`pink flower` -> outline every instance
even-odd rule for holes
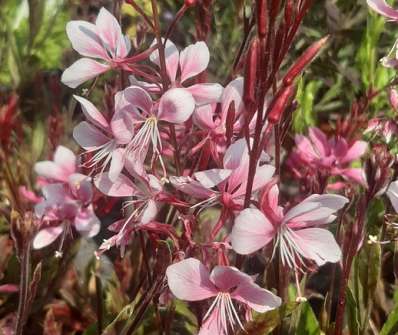
[[[213,169],[194,173],[193,178],[189,177],[171,177],[170,181],[177,189],[198,199],[204,200],[194,206],[212,206],[218,203],[222,203],[226,207],[232,209],[239,209],[242,205],[246,190],[249,165],[249,157],[247,145],[245,139],[239,139],[230,146],[225,153],[223,161],[223,169]],[[258,190],[268,183],[274,174],[275,168],[268,164],[258,165],[256,169],[253,186],[253,192]]]
[[[210,56],[208,48],[205,42],[201,41],[187,47],[180,53],[172,41],[167,40],[165,50],[167,74],[171,83],[171,88],[182,88],[191,95],[198,106],[211,103],[218,102],[223,92],[223,87],[219,84],[205,83],[195,84],[187,87],[186,82],[190,79],[203,72],[208,66]],[[154,84],[149,84],[141,81],[137,81],[132,77],[133,84],[137,84],[145,88],[152,93],[160,93],[160,87]],[[150,60],[160,67],[159,53],[156,49],[150,56]],[[177,77],[178,70],[180,70],[180,75]]]
[[[349,144],[343,137],[333,138],[328,140],[325,134],[319,128],[310,128],[308,137],[301,135],[296,135],[295,140],[296,144],[296,148],[291,157],[290,165],[295,169],[299,170],[299,168],[310,169],[315,174],[320,172],[330,176],[340,176],[366,186],[366,182],[363,170],[360,168],[351,168],[350,165],[353,161],[358,160],[366,151],[368,146],[365,141],[355,141]]]
[[[91,79],[123,63],[131,48],[130,42],[127,36],[123,35],[119,24],[115,17],[108,11],[104,8],[101,8],[96,20],[95,24],[83,21],[72,21],[67,24],[66,31],[74,49],[84,57],[78,60],[63,72],[61,80],[64,84],[72,88],[75,88],[86,81]],[[92,59],[92,58],[101,60],[101,62]]]
[[[308,197],[285,213],[282,207],[278,206],[279,190],[275,184],[270,190],[262,204],[262,211],[255,208],[244,209],[236,218],[231,235],[232,248],[239,254],[250,254],[260,249],[274,241],[274,248],[278,247],[283,264],[293,268],[299,268],[305,264],[304,259],[312,260],[319,266],[329,262],[338,262],[342,254],[332,234],[328,230],[318,227],[328,224],[336,218],[334,214],[348,202],[348,198],[338,195],[326,194],[322,195],[314,194]]]
[[[240,271],[234,267],[226,266],[215,266],[210,274],[207,268],[198,260],[193,258],[189,258],[169,266],[166,271],[168,285],[172,293],[179,299],[187,301],[200,301],[212,298],[214,299],[204,318],[204,322],[200,328],[199,335],[227,335],[229,331],[234,330],[238,324],[243,330],[244,328],[240,319],[234,301],[245,307],[263,313],[281,306],[281,299],[270,292],[256,285],[252,277]]]
[[[385,0],[367,0],[367,3],[369,7],[381,15],[392,21],[398,21],[398,10],[396,10],[389,5],[387,3]]]

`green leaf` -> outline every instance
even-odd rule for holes
[[[388,319],[382,328],[379,335],[396,335],[398,332],[398,306],[397,304],[391,314],[390,312]]]
[[[358,303],[355,299],[350,288],[347,288],[346,296],[347,306],[347,321],[349,330],[351,335],[359,335],[359,320],[358,316],[359,310]]]
[[[361,284],[363,288],[363,301],[366,306],[372,298],[377,286],[377,281],[379,280],[381,260],[381,248],[380,244],[376,243],[369,244],[365,242],[358,259],[359,263],[359,277]]]
[[[319,324],[317,319],[309,303],[305,302],[300,304],[299,310],[300,316],[297,328],[295,334],[298,335],[317,335],[321,334],[321,332]]]

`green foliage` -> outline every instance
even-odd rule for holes
[[[392,312],[390,313],[386,322],[380,332],[380,335],[396,335],[398,332],[398,305],[396,305],[396,306]]]
[[[305,302],[300,304],[299,309],[299,314],[300,316],[298,324],[296,329],[295,334],[300,335],[317,335],[321,334],[320,326],[319,325],[318,321],[310,305],[308,302]]]

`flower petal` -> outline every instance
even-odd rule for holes
[[[84,114],[87,120],[91,122],[93,124],[105,130],[109,129],[109,125],[106,119],[90,101],[82,97],[76,95],[72,96],[80,103],[82,111]]]
[[[67,176],[62,168],[53,162],[51,161],[41,161],[34,164],[34,170],[36,173],[38,175],[45,178],[50,179],[57,181],[66,181],[68,176]]]
[[[390,200],[393,207],[396,213],[397,212],[398,214],[398,179],[390,184],[386,192],[386,194]]]
[[[198,260],[193,258],[189,258],[169,266],[166,271],[168,285],[172,293],[179,299],[189,301],[197,301],[206,299],[214,296],[218,293],[216,288],[210,280],[210,276],[207,268]]]
[[[54,154],[54,162],[59,166],[68,174],[73,174],[76,170],[76,165],[77,163],[75,154],[69,149],[68,148],[61,145],[59,145],[56,150]]]
[[[220,291],[228,291],[232,288],[249,283],[252,283],[253,281],[252,277],[234,267],[230,266],[215,266],[212,271],[210,275],[210,279],[214,284]]]
[[[73,131],[73,137],[81,147],[87,150],[94,150],[110,141],[111,140],[107,137],[100,131],[96,128],[85,121],[83,121],[76,126]]]
[[[366,151],[368,147],[368,143],[364,141],[356,141],[348,150],[344,157],[338,160],[341,164],[346,163],[348,163],[358,159],[365,154]]]
[[[90,238],[96,236],[100,230],[100,221],[96,215],[93,209],[92,204],[86,208],[80,210],[75,218],[74,223],[76,229],[82,236]]]
[[[200,183],[192,178],[188,177],[181,176],[181,177],[172,176],[170,179],[171,184],[177,189],[183,192],[199,199],[204,199],[209,198],[215,195],[215,192],[205,187]]]
[[[61,226],[50,227],[42,229],[36,234],[33,240],[33,248],[36,249],[40,249],[45,247],[49,245],[55,241],[61,234],[62,233],[64,228],[63,225],[59,225]]]
[[[210,59],[210,55],[209,50],[205,42],[199,41],[194,44],[190,45],[183,50],[180,54],[181,81],[182,83],[187,79],[192,77],[204,71],[207,67]]]
[[[389,19],[394,21],[398,21],[398,10],[395,9],[388,5],[385,0],[367,0],[367,3],[369,7],[381,15]]]
[[[130,142],[134,135],[134,120],[131,114],[128,110],[124,109],[115,112],[111,120],[110,124],[113,136],[118,144],[126,144]]]
[[[233,250],[239,254],[243,254],[244,255],[252,253],[260,249],[272,241],[276,233],[275,228],[259,209],[248,208],[240,212],[240,213],[236,218],[231,234],[231,242]]]
[[[178,50],[173,42],[168,39],[166,42],[165,49],[165,58],[167,73],[172,83],[175,82],[176,75],[178,68],[180,55]],[[159,52],[160,51],[156,50],[151,53],[150,58],[151,61],[160,67]],[[156,40],[152,41],[152,45],[156,45]],[[162,39],[162,42],[164,42],[164,39]]]
[[[221,100],[221,113],[222,123],[226,122],[227,115],[230,105],[234,103],[235,112],[235,116],[240,115],[244,109],[244,105],[242,97],[243,92],[243,88],[244,82],[243,77],[238,77],[229,83],[225,88],[222,95]]]
[[[211,188],[217,185],[224,180],[229,177],[232,171],[231,170],[221,169],[212,169],[210,170],[202,171],[194,173],[194,177],[205,187],[207,188]]]
[[[200,106],[212,103],[216,103],[220,102],[223,90],[223,88],[220,84],[216,83],[202,83],[200,84],[196,84],[186,88],[186,90],[190,92],[194,98],[196,105]]]
[[[314,127],[310,127],[309,130],[309,137],[314,145],[314,148],[321,157],[330,155],[331,151],[326,135],[318,128]]]
[[[123,148],[118,148],[114,150],[113,149],[112,155],[109,172],[108,175],[110,180],[115,182],[123,169],[124,165],[124,155],[125,149]]]
[[[128,177],[122,174],[120,174],[113,182],[109,177],[109,173],[103,173],[98,175],[94,179],[94,184],[102,193],[112,197],[124,197],[133,196],[136,192],[136,187]]]
[[[187,90],[180,88],[171,88],[161,97],[159,105],[158,118],[162,120],[177,124],[187,121],[193,112],[195,108],[195,101],[191,94]]]
[[[106,64],[103,64],[91,59],[87,58],[81,58],[75,62],[63,72],[61,79],[62,83],[71,88],[75,88],[85,82],[109,70],[110,66]]]

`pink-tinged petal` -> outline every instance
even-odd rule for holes
[[[14,284],[2,284],[4,285],[0,285],[0,293],[14,293],[19,291],[19,286]]]
[[[70,175],[68,179],[68,182],[71,190],[74,196],[84,204],[86,204],[92,201],[93,195],[93,189],[91,181],[91,178],[85,175],[79,173],[75,173],[71,175]]]
[[[240,115],[244,109],[244,105],[242,97],[243,91],[243,86],[244,82],[243,77],[238,77],[227,85],[224,90],[221,99],[221,116],[223,124],[226,120],[229,107],[233,102],[235,111],[235,116]]]
[[[213,119],[215,106],[214,104],[207,104],[209,105],[200,106],[196,108],[193,114],[193,122],[200,128],[206,130],[211,130],[217,127],[217,125]]]
[[[149,94],[142,88],[137,86],[131,86],[122,91],[123,100],[124,99],[127,103],[127,104],[135,108],[137,108],[144,112],[144,115],[148,115],[151,111],[153,103],[151,98]]]
[[[54,180],[59,181],[66,181],[68,176],[69,175],[65,174],[63,169],[52,161],[43,161],[35,163],[34,168],[35,172],[40,176],[45,178]]]
[[[335,139],[331,139],[330,142],[333,143],[334,149],[333,147],[333,152],[335,156],[339,159],[339,161],[345,157],[349,149],[347,141],[343,138],[339,138]]]
[[[335,263],[341,260],[341,252],[340,248],[335,239],[332,233],[325,229],[317,228],[306,228],[308,229],[296,230],[291,233],[291,237],[296,245],[298,246],[299,253],[304,257],[312,260],[319,266],[329,262]]]
[[[115,182],[123,169],[124,165],[124,154],[125,150],[122,148],[118,148],[113,151],[108,175],[110,180]]]
[[[390,184],[386,192],[386,194],[390,200],[393,207],[396,213],[397,212],[398,214],[398,180],[391,183]]]
[[[180,88],[173,88],[167,91],[160,99],[158,114],[158,118],[162,120],[177,124],[187,121],[192,114],[195,108],[195,101],[191,94],[187,90]]]
[[[203,186],[207,188],[211,188],[217,185],[229,177],[232,171],[231,170],[221,169],[212,169],[210,170],[202,171],[194,173],[194,176]]]
[[[224,168],[233,170],[236,169],[243,163],[248,159],[248,149],[246,140],[243,138],[238,140],[231,145],[229,147],[226,151],[223,160],[223,164]]]
[[[193,258],[189,258],[169,266],[166,271],[168,285],[172,293],[179,299],[187,301],[200,301],[215,296],[218,292],[216,288],[210,280],[210,276],[207,268],[198,260]]]
[[[305,202],[316,202],[320,204],[321,204],[321,206],[333,209],[335,211],[337,211],[346,205],[349,201],[350,200],[345,197],[340,195],[332,194],[313,194],[302,201],[302,203]]]
[[[253,281],[252,277],[243,272],[239,271],[237,268],[229,266],[215,266],[212,271],[210,275],[210,279],[212,283],[216,286],[218,290],[223,291],[228,291],[232,288],[245,284],[252,283]]]
[[[387,3],[385,0],[367,0],[367,3],[369,7],[381,15],[389,19],[394,21],[398,21],[398,10],[397,10],[393,8],[389,5]]]
[[[260,287],[256,283],[249,283],[239,286],[233,293],[231,297],[247,305],[257,312],[262,313],[278,308],[282,302],[280,298],[269,291]]]
[[[200,199],[204,199],[209,198],[215,195],[215,192],[203,186],[202,184],[195,180],[189,177],[179,177],[172,176],[170,179],[171,184],[177,189],[196,198]]]
[[[103,64],[91,59],[87,58],[81,58],[75,62],[63,72],[61,79],[62,83],[71,88],[75,88],[85,82],[109,70],[110,66],[106,64]]]
[[[34,204],[36,204],[42,201],[43,199],[35,194],[34,192],[30,190],[25,186],[19,186],[18,191],[19,195],[25,200]]]
[[[42,229],[36,234],[33,240],[33,248],[36,249],[40,249],[45,247],[49,245],[55,241],[61,234],[62,233],[64,228],[62,224],[61,226],[50,227]]]
[[[106,119],[90,101],[82,97],[75,95],[74,94],[74,98],[80,103],[82,111],[84,114],[87,120],[93,124],[105,130],[109,129],[109,125]]]
[[[97,58],[105,60],[109,59],[109,58],[103,45],[101,39],[98,34],[97,27],[93,24],[85,21],[81,21],[71,21],[67,23],[66,28],[66,32],[72,44],[72,46],[77,52],[83,56]]]
[[[212,103],[216,103],[220,102],[223,90],[223,88],[220,84],[214,83],[203,83],[201,84],[196,84],[186,88],[186,90],[190,92],[194,98],[196,105],[200,106]]]
[[[279,222],[283,217],[283,208],[277,204],[279,204],[279,191],[278,187],[275,183],[266,193],[266,194],[262,199],[261,204],[261,208],[264,214],[272,221]]]
[[[138,80],[135,76],[131,75],[129,77],[129,82],[134,86],[138,86],[146,90],[147,92],[156,94],[160,94],[161,91],[160,86],[159,84],[153,83],[146,83],[148,82]]]
[[[204,321],[199,331],[198,335],[228,335],[225,329],[222,324],[222,320],[220,311],[218,307],[216,306],[211,313]]]
[[[126,175],[120,174],[113,182],[109,177],[108,173],[103,173],[98,175],[94,179],[94,184],[102,193],[112,197],[124,197],[133,196],[136,192],[136,188],[132,181]]]
[[[60,145],[61,146],[58,146],[54,154],[54,162],[64,170],[65,174],[73,174],[76,170],[76,165],[77,163],[75,154],[69,149],[65,147]]]
[[[79,211],[74,221],[74,225],[76,229],[82,236],[90,238],[96,236],[100,230],[100,221],[96,215],[93,209],[92,204],[86,208]]]
[[[368,146],[367,142],[363,141],[356,141],[348,150],[344,157],[338,160],[341,164],[346,163],[348,163],[358,159],[365,154],[366,150],[367,150]]]
[[[204,71],[207,67],[210,59],[210,55],[209,50],[205,42],[199,41],[194,44],[190,45],[183,50],[180,54],[181,81],[182,83],[187,79],[197,75]]]
[[[158,211],[158,207],[157,202],[151,199],[150,198],[147,202],[146,206],[141,216],[140,221],[141,224],[147,224],[154,220],[156,218]]]
[[[249,208],[242,211],[236,218],[231,234],[231,242],[233,250],[239,254],[243,254],[244,255],[252,253],[260,249],[272,241],[276,233],[275,228],[262,212],[257,209]]]
[[[126,46],[126,42],[122,33],[121,28],[118,22],[114,16],[106,9],[102,6],[96,20],[96,25],[97,31],[107,49],[108,49],[115,58],[122,58],[126,57],[129,51]]]
[[[318,154],[318,153],[315,152],[312,144],[308,138],[302,135],[296,135],[295,137],[295,141],[297,149],[297,152],[300,158],[301,159],[307,162],[311,162],[312,161],[320,158]]]
[[[321,156],[326,156],[330,155],[331,151],[326,135],[318,128],[312,127],[309,130],[309,137],[314,145],[314,149],[317,150],[318,154]]]
[[[96,128],[85,121],[83,121],[76,126],[73,131],[73,136],[77,143],[83,148],[87,150],[94,150],[110,141],[111,140],[100,131]]]
[[[253,192],[258,190],[265,186],[272,178],[275,172],[275,167],[271,165],[265,164],[266,165],[259,166],[256,170],[255,177],[254,177],[252,190]],[[245,178],[244,183],[243,181],[239,189],[234,195],[237,196],[244,194],[246,190],[247,183],[247,179]]]
[[[349,168],[345,169],[340,169],[338,173],[335,175],[340,175],[347,179],[355,182],[363,186],[367,186],[366,176],[364,170],[361,168]]]
[[[165,50],[165,58],[167,73],[172,83],[175,82],[176,74],[178,69],[179,63],[179,59],[180,55],[178,50],[173,42],[169,40],[166,41]],[[157,49],[151,53],[150,58],[151,61],[160,67],[159,53]],[[155,39],[152,43],[153,46],[157,43]],[[164,39],[162,39],[162,43],[164,43]]]
[[[110,124],[113,136],[118,144],[128,144],[134,136],[134,120],[131,114],[125,109],[115,112],[111,120]]]

